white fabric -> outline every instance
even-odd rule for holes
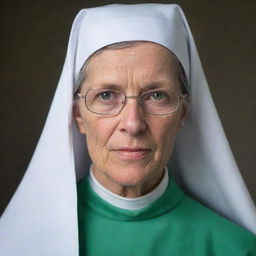
[[[89,177],[89,182],[91,187],[96,194],[101,198],[110,204],[114,206],[122,209],[131,210],[136,210],[141,209],[147,206],[157,200],[165,191],[168,185],[169,179],[168,172],[167,168],[165,168],[164,175],[161,181],[152,191],[148,193],[143,196],[135,198],[128,198],[120,196],[114,193],[107,189],[98,182],[94,175],[92,171],[92,167],[90,168]]]
[[[83,10],[79,12],[72,27],[65,63],[44,129],[30,164],[22,181],[1,219],[0,228],[0,256],[11,256],[48,256],[53,255],[64,256],[78,256],[78,234],[76,200],[76,179],[75,170],[79,179],[84,175],[83,171],[89,168],[90,161],[86,154],[84,137],[78,134],[72,119],[72,105],[74,86],[78,72],[84,62],[93,52],[106,45],[120,41],[139,40],[147,40],[161,44],[174,52],[184,66],[191,89],[191,116],[178,136],[174,154],[170,163],[172,170],[177,170],[176,175],[185,190],[189,191],[196,198],[239,224],[256,233],[256,217],[255,208],[248,193],[231,152],[213,103],[201,65],[193,38],[182,10],[176,5],[148,4],[139,5],[113,5]]]

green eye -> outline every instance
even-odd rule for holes
[[[160,91],[157,91],[152,93],[150,98],[154,100],[161,100],[165,98],[166,98],[166,97],[165,93]]]
[[[110,91],[105,91],[101,93],[99,94],[101,95],[99,95],[101,99],[106,100],[112,99],[111,98],[111,97],[113,93]]]

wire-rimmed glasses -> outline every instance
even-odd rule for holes
[[[151,90],[144,93],[138,96],[127,96],[122,92],[117,90],[107,89],[97,88],[99,89],[90,89],[84,93],[77,92],[77,97],[84,99],[87,109],[93,113],[100,115],[115,115],[119,114],[122,110],[126,103],[127,99],[138,99],[140,105],[144,111],[146,113],[154,115],[165,115],[170,114],[174,112],[179,108],[181,100],[188,96],[185,94],[181,94],[175,90],[163,89]]]

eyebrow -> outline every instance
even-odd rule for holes
[[[144,86],[143,88],[139,88],[141,92],[143,92],[156,89],[165,88],[165,85],[168,83],[165,81],[156,81],[158,82],[153,82]],[[109,83],[103,83],[96,87],[91,87],[90,89],[94,88],[95,89],[108,89],[119,90],[124,91],[126,87],[123,86],[119,84]]]
[[[142,93],[143,92],[156,89],[162,89],[166,87],[164,86],[168,83],[165,81],[157,81],[159,82],[154,82],[147,85],[142,88],[141,89]]]
[[[120,90],[120,87],[122,90],[123,86],[117,84],[109,83],[101,83],[99,86],[95,87],[92,88],[97,89],[107,89]]]

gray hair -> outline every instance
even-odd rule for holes
[[[85,62],[80,70],[78,77],[77,83],[77,86],[75,94],[79,92],[80,91],[83,84],[86,79],[87,75],[87,70],[91,59],[106,50],[117,49],[121,49],[138,45],[139,44],[146,42],[147,41],[126,41],[124,42],[120,42],[109,45],[106,46],[93,53]],[[178,59],[175,54],[174,54],[170,51],[172,53],[177,64],[178,74],[180,84],[181,88],[182,94],[189,96],[188,93],[188,85],[186,77],[185,72],[182,65]]]

